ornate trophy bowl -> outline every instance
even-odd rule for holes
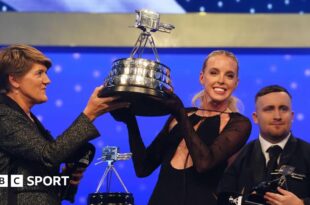
[[[136,12],[137,14],[135,26],[143,31],[136,42],[129,58],[119,59],[113,62],[112,69],[104,82],[104,89],[99,93],[98,97],[115,96],[120,96],[120,100],[132,103],[131,104],[131,108],[135,115],[146,116],[155,116],[166,115],[170,111],[166,109],[163,103],[169,96],[169,93],[173,93],[173,88],[171,84],[170,69],[164,64],[160,63],[159,58],[151,32],[161,31],[169,33],[174,27],[169,24],[163,24],[159,23],[159,14],[148,10],[141,10]],[[148,42],[156,58],[156,61],[141,58],[145,47]],[[138,57],[134,57],[136,54]]]
[[[109,76],[105,79],[104,84],[105,88],[100,92],[99,97],[110,96],[112,95],[121,96],[121,100],[123,100],[131,103],[133,111],[136,115],[149,116],[166,115],[168,112],[162,104],[162,102],[167,97],[167,92],[173,92],[173,88],[171,84],[170,73],[170,69],[162,63],[157,62],[141,58],[127,58],[114,61]]]

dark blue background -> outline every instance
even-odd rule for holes
[[[0,0],[0,12],[14,11],[29,12],[89,12],[110,13],[114,12],[121,13],[133,13],[135,9],[147,8],[161,13],[175,13],[198,12],[225,13],[298,13],[300,14],[309,13],[310,9],[310,0],[231,0],[146,0],[97,0],[88,0],[86,4],[84,0],[76,0],[72,1],[64,0],[27,0],[27,3],[21,0]]]
[[[114,60],[129,56],[131,48],[45,48],[41,48],[54,62],[48,73],[52,81],[47,91],[49,98],[48,102],[34,108],[34,112],[51,132],[55,136],[63,132],[84,108],[90,95],[95,87],[101,85],[111,68],[111,64]],[[310,112],[308,106],[310,102],[310,49],[229,49],[235,52],[240,62],[240,84],[234,95],[240,98],[244,106],[243,113],[250,118],[254,108],[254,95],[262,86],[273,84],[279,84],[286,87],[293,94],[293,109],[295,113],[293,128],[295,135],[310,142],[310,129],[309,124]],[[301,14],[308,13],[310,9],[310,0],[263,0],[259,1],[251,0],[177,0],[173,2],[175,6],[167,5],[167,0],[156,0],[156,5],[163,4],[164,8],[171,8],[171,12],[184,12],[245,13],[297,13]],[[160,58],[163,63],[171,67],[173,84],[175,88],[175,93],[179,95],[186,106],[191,106],[191,97],[201,89],[198,79],[202,64],[205,57],[212,49],[159,49]],[[122,152],[129,152],[127,132],[125,126],[121,123],[114,121],[108,113],[94,122],[101,133],[101,137],[93,141],[97,148],[96,158],[100,157],[102,148],[107,145],[119,146]],[[146,204],[156,182],[158,170],[149,177],[141,179],[136,178],[131,160],[114,163],[130,192],[134,194],[136,205],[142,205]],[[73,5],[63,5],[61,0],[47,0],[41,1],[29,0],[25,3],[11,0],[2,0],[0,4],[0,11],[43,11],[64,12],[68,11],[79,12],[95,12],[90,8],[78,8]],[[77,195],[75,204],[86,204],[88,194],[95,191],[101,176],[106,168],[105,164],[95,166],[93,162],[86,172]],[[152,141],[163,125],[167,116],[161,117],[142,117],[138,118],[144,142],[148,144]],[[140,9],[141,3],[146,1],[134,1],[138,4],[120,4],[118,8],[112,5],[103,5],[105,1],[101,1],[100,5],[92,7],[113,8],[110,12],[126,12],[133,13],[135,9]],[[124,191],[114,175],[112,182],[112,191]],[[251,139],[257,137],[258,131],[254,124]],[[161,10],[156,7],[155,11],[167,13],[167,9]],[[152,9],[153,1],[147,1],[150,5],[146,8]],[[153,55],[145,55],[144,58],[153,58]],[[181,6],[179,10],[176,6]]]
[[[53,61],[53,65],[48,72],[52,82],[48,87],[47,92],[50,100],[46,103],[35,107],[34,112],[51,132],[55,136],[63,132],[84,108],[90,95],[95,87],[101,85],[111,69],[111,63],[116,59],[129,56],[130,49],[124,48],[117,49],[101,48],[40,48]],[[243,103],[244,108],[243,113],[250,118],[254,108],[254,94],[263,86],[276,83],[286,87],[293,94],[293,108],[295,115],[293,126],[294,134],[310,142],[310,134],[309,122],[310,112],[307,106],[310,102],[310,50],[306,49],[228,49],[236,53],[240,63],[240,82],[235,94]],[[212,49],[160,49],[159,51],[162,62],[171,68],[171,72],[175,93],[180,96],[186,106],[191,106],[191,97],[201,89],[198,79],[202,64],[205,57]],[[95,120],[95,124],[101,132],[101,136],[92,142],[97,148],[96,158],[100,157],[102,148],[107,145],[119,146],[122,152],[129,152],[128,140],[126,127],[122,123],[114,121],[111,115],[107,114]],[[133,193],[137,205],[142,205],[146,204],[156,182],[158,170],[148,177],[140,179],[136,177],[131,160],[116,162],[115,166],[125,183],[129,191]],[[88,194],[95,191],[102,174],[106,167],[106,163],[95,166],[93,162],[86,172],[77,195],[75,204],[86,204]],[[163,125],[167,116],[161,117],[139,117],[138,119],[144,141],[147,145],[152,141]],[[114,175],[112,181],[112,191],[124,191]],[[258,131],[254,124],[251,139],[257,137]],[[144,58],[153,59],[153,55],[147,53]],[[106,190],[104,185],[102,191]]]

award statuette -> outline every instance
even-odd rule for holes
[[[173,88],[171,84],[170,69],[165,65],[160,62],[158,54],[151,32],[159,31],[169,33],[174,27],[173,25],[160,23],[160,17],[158,13],[145,9],[136,11],[136,20],[135,27],[142,30],[131,53],[129,58],[118,59],[113,62],[112,69],[104,82],[104,89],[99,93],[99,97],[112,96],[120,96],[121,100],[129,102],[135,115],[146,116],[158,116],[167,114],[170,112],[163,106],[162,102],[167,98],[169,94],[173,92]],[[156,58],[155,61],[147,59],[141,57],[148,42]]]
[[[108,165],[105,170],[101,178],[95,193],[88,194],[88,205],[134,205],[134,201],[133,194],[129,192],[122,179],[114,166],[114,162],[122,160],[128,160],[132,157],[132,153],[119,153],[119,148],[115,146],[105,146],[102,151],[102,157],[99,158],[99,162],[94,165],[97,165],[107,161]],[[125,191],[125,192],[110,192],[111,182],[111,177],[113,173],[114,173],[121,184]],[[106,179],[107,191],[105,192],[99,192],[105,181]]]

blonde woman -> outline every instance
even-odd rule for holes
[[[227,164],[228,159],[240,149],[245,143],[250,135],[251,125],[249,119],[237,112],[236,101],[232,94],[238,84],[238,62],[235,56],[230,52],[221,50],[217,50],[209,54],[204,62],[200,76],[200,82],[204,89],[194,97],[193,102],[200,101],[200,107],[191,109],[185,109],[183,104],[177,96],[172,94],[170,99],[166,100],[166,105],[171,111],[171,116],[162,130],[149,147],[145,147],[141,137],[136,119],[134,115],[130,115],[128,111],[115,115],[117,120],[124,121],[128,128],[130,145],[133,156],[135,171],[138,177],[145,177],[151,174],[157,167],[161,166],[159,177],[155,188],[149,201],[149,205],[212,205],[216,204],[216,197],[215,190]]]

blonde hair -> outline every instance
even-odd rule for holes
[[[237,76],[238,74],[239,68],[239,64],[237,59],[235,55],[231,52],[224,50],[215,50],[208,55],[204,61],[202,69],[202,71],[203,73],[205,69],[208,61],[211,57],[218,55],[223,55],[229,57],[235,61],[237,65]],[[228,108],[233,112],[237,112],[244,108],[243,107],[242,103],[238,98],[234,96],[230,96],[228,100]],[[196,107],[201,107],[202,101],[203,103],[204,94],[204,90],[203,90],[194,95],[194,96],[192,100],[192,105]],[[199,100],[199,105],[198,103]]]

